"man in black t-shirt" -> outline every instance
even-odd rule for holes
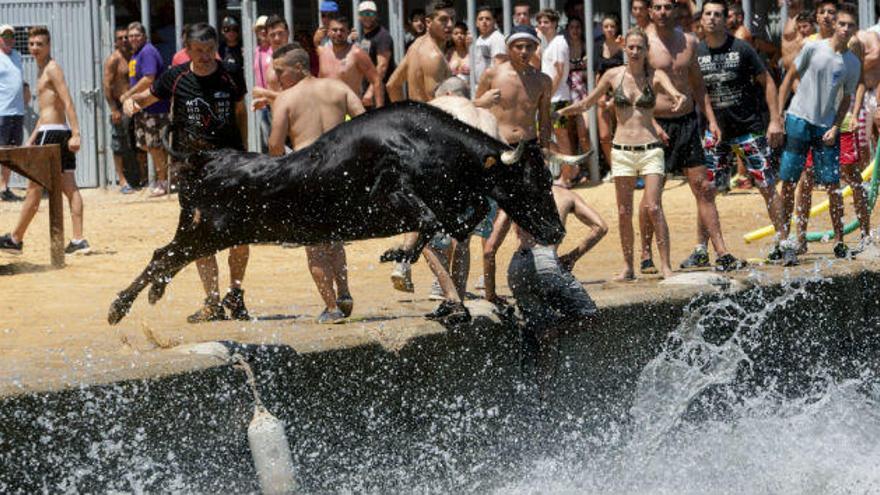
[[[363,31],[363,35],[358,40],[359,47],[367,52],[371,60],[376,67],[380,79],[385,83],[396,68],[393,53],[393,41],[389,32],[379,24],[377,7],[374,1],[367,0],[359,3],[358,12]],[[375,106],[371,92],[367,91],[364,95],[362,101],[365,107],[370,108]]]
[[[176,66],[166,71],[146,90],[134,95],[125,102],[125,113],[130,115],[159,100],[170,100],[172,104],[172,146],[175,151],[186,154],[201,150],[228,148],[244,150],[247,136],[247,115],[243,99],[246,89],[242,80],[233,76],[217,59],[217,34],[214,28],[204,22],[190,26],[185,42],[192,62]],[[218,268],[214,255],[195,261],[207,295],[204,306],[186,319],[192,323],[227,319],[224,307],[229,310],[232,318],[244,321],[250,319],[245,305],[241,285],[246,269],[249,253],[248,245],[229,248],[230,288],[221,302],[219,295]]]
[[[727,7],[723,0],[706,0],[703,4],[701,23],[706,38],[697,47],[697,58],[721,133],[721,141],[717,143],[710,133],[705,134],[704,145],[708,178],[716,187],[729,181],[731,168],[736,166],[735,155],[744,161],[753,181],[765,200],[772,223],[780,233],[781,211],[780,197],[776,192],[777,171],[772,162],[771,147],[780,147],[783,137],[775,83],[759,56],[749,44],[730,35],[726,29]],[[764,98],[770,114],[769,126],[765,129],[755,80],[764,87]],[[700,243],[690,257],[700,256],[700,245],[705,246],[709,236],[700,224]]]

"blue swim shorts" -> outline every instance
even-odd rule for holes
[[[813,171],[816,184],[826,185],[840,183],[839,158],[839,133],[834,146],[827,146],[822,142],[822,137],[829,128],[815,125],[801,118],[788,114],[785,121],[786,141],[780,169],[780,178],[787,182],[797,182],[800,178],[804,168],[808,151],[812,150],[813,158]]]

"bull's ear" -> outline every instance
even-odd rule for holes
[[[497,161],[494,156],[490,156],[485,160],[484,165],[484,169],[489,169],[494,165],[495,165]]]

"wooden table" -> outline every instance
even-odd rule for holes
[[[50,241],[51,262],[54,267],[64,267],[64,234],[62,192],[62,179],[60,149],[58,144],[51,145],[11,147],[0,147],[0,162],[20,174],[38,183],[49,192]]]

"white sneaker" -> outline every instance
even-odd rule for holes
[[[414,291],[414,286],[411,277],[411,268],[409,263],[397,262],[391,274],[391,280],[394,288],[399,291],[413,293]]]
[[[435,278],[433,284],[432,282],[431,291],[429,297],[430,300],[444,300],[445,298],[443,291],[438,279]]]

